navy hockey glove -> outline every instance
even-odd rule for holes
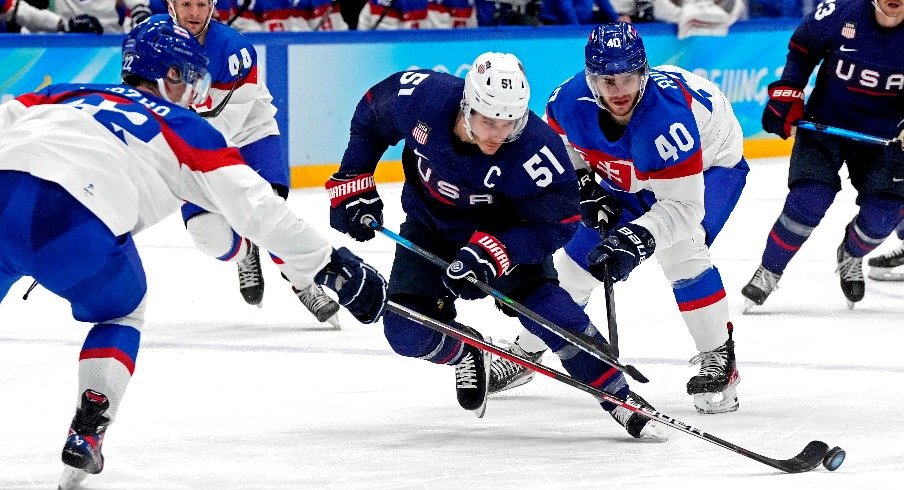
[[[466,300],[480,299],[487,295],[472,282],[473,278],[487,284],[491,278],[501,277],[510,267],[511,262],[505,247],[497,238],[491,235],[478,231],[473,234],[468,243],[457,252],[455,259],[448,267],[443,278],[444,285],[456,296]]]
[[[768,85],[767,91],[769,98],[762,116],[762,125],[765,131],[775,134],[785,139],[791,136],[794,125],[803,118],[804,104],[804,94],[803,89],[790,86],[787,81],[779,80]]]
[[[133,27],[136,26],[149,18],[152,14],[152,12],[148,5],[142,4],[138,4],[133,7],[130,12],[130,15]]]
[[[605,281],[606,268],[612,282],[625,280],[633,269],[655,252],[655,240],[647,229],[637,224],[629,223],[611,232],[596,248],[588,254],[589,272],[598,280]]]
[[[383,224],[383,204],[376,188],[373,174],[345,174],[340,172],[333,175],[325,184],[331,204],[330,215],[330,225],[335,229],[350,236],[358,241],[366,241],[372,239],[375,235],[375,230],[363,221],[365,217],[369,217],[379,224]]]
[[[607,231],[614,227],[622,213],[622,205],[617,199],[607,192],[595,181],[591,172],[585,169],[579,169],[577,172],[580,189],[580,212],[582,222],[588,227],[602,231]]]
[[[337,293],[339,302],[343,306],[362,323],[368,324],[376,322],[383,315],[387,299],[386,281],[376,270],[346,248],[333,249],[330,262],[315,276],[315,282],[329,288]]]
[[[104,30],[96,17],[86,14],[82,14],[70,19],[61,19],[58,30],[61,32],[74,33],[89,33],[102,34]]]

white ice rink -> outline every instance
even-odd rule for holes
[[[733,490],[740,488],[896,488],[904,472],[904,433],[901,404],[904,399],[904,300],[904,284],[868,282],[866,298],[849,312],[835,276],[835,250],[855,209],[849,182],[824,221],[788,268],[778,290],[756,314],[743,315],[740,291],[757,266],[768,231],[784,203],[787,159],[753,161],[748,187],[713,251],[730,299],[741,378],[739,412],[709,416],[697,415],[683,386],[696,369],[686,363],[695,352],[658,265],[652,260],[615,289],[623,362],[633,364],[653,381],[631,386],[664,413],[745,448],[778,459],[790,458],[814,438],[847,450],[847,461],[833,474],[820,467],[806,474],[789,475],[672,429],[671,440],[663,444],[634,441],[588,395],[546,377],[491,398],[483,420],[457,407],[452,368],[394,355],[377,325],[363,326],[343,311],[343,331],[327,331],[299,304],[272,264],[266,264],[267,290],[263,310],[245,305],[238,294],[235,266],[210,260],[195,250],[176,215],[137,237],[149,279],[148,314],[135,374],[105,442],[106,468],[83,485],[90,489],[427,488],[707,488]],[[22,302],[29,280],[18,281],[0,308],[0,488],[54,488],[61,470],[60,450],[75,407],[78,350],[90,326],[73,321],[66,304],[40,287]],[[394,243],[382,236],[361,245],[328,228],[328,202],[322,189],[294,191],[288,203],[337,244],[347,244],[388,276]],[[460,305],[460,320],[495,338],[514,339],[518,323],[500,314],[488,299]],[[399,229],[399,184],[379,186],[387,208],[387,228]],[[588,310],[598,325],[605,325],[604,299],[599,291]],[[556,357],[548,354],[543,361],[559,369]]]

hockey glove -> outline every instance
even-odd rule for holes
[[[591,172],[585,169],[581,169],[577,171],[580,190],[580,212],[582,222],[588,227],[602,231],[609,231],[617,223],[622,211],[622,205],[617,199],[608,193],[595,181]]]
[[[330,262],[315,276],[315,282],[329,288],[337,293],[339,302],[343,306],[357,319],[362,323],[368,324],[376,322],[383,314],[387,300],[386,281],[376,270],[346,248],[333,249]]]
[[[629,223],[611,232],[596,248],[588,254],[589,272],[598,280],[605,281],[607,269],[609,277],[613,282],[625,280],[633,269],[655,252],[655,240],[648,230],[637,224]]]
[[[365,217],[369,217],[379,224],[383,223],[383,203],[376,190],[373,174],[369,173],[356,175],[339,172],[333,175],[325,184],[331,202],[330,217],[330,224],[334,229],[347,234],[358,241],[366,241],[372,239],[375,235],[375,230],[363,221]]]
[[[767,91],[769,98],[762,117],[762,125],[765,131],[775,134],[785,139],[791,136],[795,123],[803,118],[804,102],[804,96],[803,89],[790,86],[787,81],[780,80],[769,84]]]
[[[89,33],[102,34],[104,30],[96,17],[86,14],[82,14],[70,19],[61,19],[58,30],[61,32],[72,33]]]
[[[487,284],[490,279],[502,276],[511,267],[511,262],[505,247],[497,238],[491,235],[478,231],[473,234],[468,244],[458,251],[453,262],[447,267],[443,281],[444,285],[456,296],[466,300],[480,299],[488,295],[473,284],[474,279]]]
[[[142,4],[137,4],[131,9],[130,14],[131,19],[133,27],[136,26],[149,18],[152,14],[152,12],[148,5]]]

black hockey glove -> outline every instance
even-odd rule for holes
[[[315,276],[315,282],[329,288],[337,293],[339,302],[343,306],[362,323],[368,324],[376,322],[383,315],[387,299],[386,281],[376,270],[346,248],[333,249],[330,262]]]
[[[104,30],[96,17],[87,14],[83,14],[71,19],[61,19],[58,29],[60,32],[73,33],[89,33],[102,34]]]
[[[580,190],[580,212],[582,222],[588,227],[605,232],[614,227],[622,213],[622,205],[618,200],[607,192],[594,180],[592,172],[585,169],[578,169],[577,173]]]
[[[511,262],[505,247],[497,238],[491,235],[479,231],[474,233],[467,244],[458,251],[453,262],[448,266],[442,279],[445,286],[456,296],[466,300],[483,299],[487,294],[478,288],[472,281],[477,280],[487,284],[492,278],[501,277],[511,267]]]
[[[148,5],[143,4],[139,4],[131,9],[130,14],[131,19],[133,27],[143,22],[149,18],[152,14],[152,12]]]
[[[625,280],[633,269],[654,253],[655,247],[655,240],[648,230],[637,224],[629,223],[611,232],[596,248],[588,254],[589,271],[597,280],[606,281],[605,273],[607,269],[612,282]]]
[[[762,125],[765,131],[775,134],[785,139],[791,136],[794,125],[803,118],[804,104],[804,93],[802,88],[792,87],[787,81],[779,80],[769,84],[767,91],[769,99],[764,109],[762,120]]]
[[[345,174],[340,172],[333,175],[325,184],[331,204],[330,213],[330,224],[334,229],[347,234],[358,241],[366,241],[372,239],[375,235],[375,230],[363,221],[365,217],[369,217],[379,224],[383,223],[383,203],[376,189],[373,174]]]

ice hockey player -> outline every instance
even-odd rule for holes
[[[59,487],[67,489],[103,469],[102,445],[107,428],[113,422],[135,365],[143,323],[147,283],[133,235],[175,212],[183,199],[198,203],[225,217],[228,224],[279,256],[281,270],[297,288],[307,288],[313,281],[336,290],[341,303],[363,323],[377,322],[385,306],[386,282],[377,272],[345,248],[335,249],[303,220],[293,215],[283,200],[273,194],[270,185],[242,161],[240,152],[188,106],[205,100],[210,79],[207,70],[208,59],[193,36],[167,18],[142,23],[124,37],[121,85],[56,84],[0,105],[0,301],[22,276],[31,276],[50,291],[69,301],[75,320],[93,323],[80,352],[77,408],[62,453],[64,471]]]
[[[796,135],[791,157],[788,180],[789,191],[782,211],[768,235],[761,263],[741,293],[747,298],[747,307],[762,305],[775,288],[787,265],[823,218],[841,187],[839,171],[846,164],[851,183],[857,191],[858,213],[848,224],[836,252],[837,267],[841,288],[850,308],[863,299],[865,288],[862,266],[863,257],[878,246],[896,228],[904,202],[904,181],[896,175],[893,160],[880,146],[862,143],[829,134],[796,130],[795,123],[802,119],[886,138],[897,136],[897,124],[904,116],[904,37],[904,4],[898,0],[826,0],[797,27],[790,40],[786,64],[780,79],[770,84],[762,121],[764,130],[786,138]],[[821,63],[813,90],[805,105],[804,90],[812,71]]]
[[[605,342],[580,308],[557,283],[551,255],[570,238],[579,219],[576,178],[560,138],[528,108],[530,89],[522,65],[515,55],[489,52],[477,57],[464,79],[430,70],[411,70],[392,75],[369,89],[356,108],[351,124],[351,138],[338,171],[326,184],[331,201],[331,226],[361,242],[373,238],[376,232],[362,221],[365,216],[382,223],[383,204],[374,183],[373,172],[387,147],[404,140],[402,161],[406,177],[402,192],[402,206],[405,216],[400,235],[451,263],[445,271],[403,247],[398,245],[389,282],[389,299],[440,321],[453,323],[456,317],[455,299],[474,300],[487,296],[467,280],[477,278],[566,329]],[[455,366],[457,397],[461,406],[481,417],[485,411],[489,354],[417,324],[391,312],[384,317],[384,335],[397,354]],[[630,391],[622,373],[564,341],[524,316],[518,318],[526,327],[545,340],[560,357],[564,368],[574,377],[639,404],[648,405]],[[601,404],[634,437],[666,438],[664,431],[646,418],[607,402]]]
[[[902,209],[901,220],[896,229],[897,238],[902,241],[898,246],[885,254],[870,258],[868,262],[870,269],[868,274],[871,279],[883,281],[904,281],[904,209]],[[897,172],[893,177],[904,180],[904,128],[887,150],[887,155]],[[899,123],[899,127],[904,126],[904,121]]]
[[[612,281],[623,281],[637,265],[655,253],[665,275],[671,283],[677,305],[698,350],[691,363],[700,363],[700,372],[689,380],[686,387],[700,413],[719,413],[737,410],[739,405],[735,386],[739,381],[726,296],[718,269],[711,262],[709,248],[729,217],[742,192],[749,168],[742,155],[743,135],[729,102],[713,83],[675,66],[649,67],[642,39],[630,24],[622,22],[596,26],[585,47],[585,69],[563,83],[550,97],[546,114],[549,125],[565,140],[571,162],[579,170],[582,224],[555,263],[562,286],[581,305],[587,305],[593,290],[603,283],[606,265]],[[528,374],[509,361],[500,358],[494,362],[490,389],[497,391],[528,382]],[[538,359],[547,346],[524,330],[511,349]]]
[[[279,130],[274,116],[276,112],[269,90],[259,79],[256,50],[240,32],[211,18],[216,10],[214,0],[167,0],[169,12],[172,19],[195,36],[203,46],[209,59],[212,82],[208,99],[194,108],[238,147],[244,160],[271,184],[275,193],[285,200],[289,195],[289,165],[282,154]],[[183,220],[198,249],[208,255],[223,261],[235,261],[238,267],[239,289],[244,300],[251,305],[261,305],[264,292],[264,279],[258,246],[229,227],[222,216],[208,211],[196,203],[185,203],[182,209]],[[319,322],[329,321],[334,327],[339,328],[338,315],[339,305],[316,284],[302,290],[293,287],[293,291]],[[156,20],[166,15],[158,15],[151,18]]]

